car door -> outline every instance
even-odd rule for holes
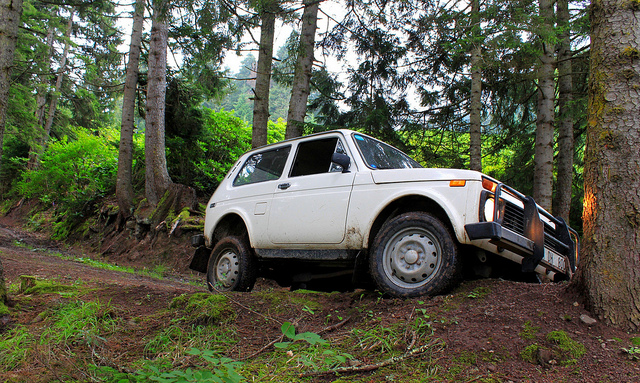
[[[339,135],[310,139],[299,143],[288,176],[282,178],[274,195],[269,215],[268,232],[271,243],[296,245],[313,244],[340,244],[344,239],[347,213],[355,172],[342,172],[342,168],[331,161],[331,157],[334,152],[346,154],[344,145]]]
[[[233,205],[242,216],[248,220],[247,224],[251,229],[250,239],[253,245],[259,247],[266,245],[270,242],[267,234],[269,205],[282,175],[291,149],[291,145],[266,149],[255,153],[246,159],[231,183],[226,183],[228,189],[226,193],[216,193],[220,198],[216,203],[220,205]]]

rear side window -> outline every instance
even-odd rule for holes
[[[344,153],[343,145],[336,136],[331,138],[321,139],[303,142],[298,145],[297,154],[291,172],[290,176],[293,177],[331,172],[342,171],[340,167],[334,164],[332,166],[331,157],[334,152]]]
[[[249,157],[241,169],[233,182],[233,186],[238,186],[278,179],[282,174],[291,146],[286,146],[254,154]]]

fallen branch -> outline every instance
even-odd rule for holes
[[[377,363],[361,366],[340,367],[332,370],[319,372],[314,372],[300,375],[304,377],[329,375],[346,374],[360,373],[373,371],[390,365],[398,363],[427,351],[431,348],[437,345],[443,346],[441,342],[434,340],[432,342],[406,352],[402,355],[384,360]]]
[[[343,320],[333,325],[326,327],[318,332],[318,335],[333,331],[341,327],[347,323],[351,318],[352,317],[348,317]]]
[[[264,346],[262,348],[248,356],[238,359],[238,361],[244,361],[252,358],[260,354],[278,342],[280,342],[284,339],[284,335],[280,335],[282,336],[278,337]]]

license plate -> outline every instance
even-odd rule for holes
[[[567,267],[565,258],[558,254],[546,248],[545,247],[544,252],[543,260],[550,265],[565,273],[567,272]]]

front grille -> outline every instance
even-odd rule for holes
[[[524,235],[524,213],[522,209],[510,202],[506,201],[506,205],[504,211],[504,215],[502,225],[506,228],[520,235]]]
[[[502,222],[502,226],[520,235],[524,236],[524,212],[522,208],[508,201],[505,201],[504,217]],[[544,224],[545,238],[544,243],[545,248],[555,251],[557,253],[564,254],[565,250],[563,249],[563,245],[559,244],[551,238],[556,238],[556,230],[552,227],[545,223]]]

